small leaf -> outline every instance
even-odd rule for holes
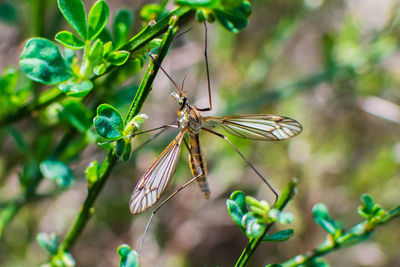
[[[162,8],[160,4],[146,4],[148,5],[144,5],[140,12],[140,15],[142,19],[146,22],[153,20],[156,20],[162,10],[160,9]]]
[[[89,185],[90,186],[97,182],[99,178],[99,166],[97,161],[96,160],[92,162],[88,166],[85,171],[85,175]]]
[[[278,242],[284,241],[288,239],[294,234],[294,230],[292,229],[287,229],[271,234],[272,235],[267,235],[263,237],[263,241],[267,241]]]
[[[103,47],[103,57],[107,58],[110,55],[113,48],[113,45],[111,41],[110,41],[106,43],[105,43]]]
[[[121,139],[120,139],[116,141],[114,149],[115,153],[118,157],[122,157],[123,154],[126,148],[127,143],[126,145],[127,140],[123,138]]]
[[[137,114],[130,122],[129,121],[125,127],[124,132],[124,136],[128,136],[133,134],[134,132],[140,128],[141,128],[144,123],[148,118],[149,117],[145,114]]]
[[[83,39],[83,40],[87,40],[87,26],[86,15],[84,7],[82,0],[58,0],[58,6],[60,10],[64,17],[67,21],[77,32]]]
[[[122,51],[116,51],[111,53],[109,57],[107,57],[107,61],[113,65],[120,66],[118,65],[123,65],[128,59],[130,54],[128,51],[124,51],[120,50]]]
[[[43,233],[39,233],[38,235],[37,233],[36,239],[40,246],[44,248],[48,253],[52,255],[56,255],[58,251],[58,238],[56,234],[52,233],[53,234]]]
[[[128,41],[129,35],[131,28],[132,23],[133,25],[133,15],[131,11],[123,9],[118,11],[115,18],[113,26],[114,43],[116,48],[120,47]]]
[[[335,234],[338,229],[335,224],[334,220],[330,218],[329,213],[327,208],[324,204],[320,203],[317,203],[312,209],[312,210],[314,221],[329,233],[331,234]]]
[[[126,162],[129,161],[129,160],[131,156],[131,151],[132,149],[131,145],[131,141],[130,140],[126,140],[128,141],[126,144],[124,151],[122,155],[122,159]]]
[[[63,83],[61,83],[58,87],[60,90],[70,96],[79,97],[83,97],[87,95],[92,89],[93,87],[93,83],[89,80],[83,80],[83,81],[72,78]]]
[[[103,137],[109,140],[115,140],[119,139],[123,137],[124,124],[121,116],[115,108],[110,105],[106,104],[101,104],[97,109],[97,115],[94,119],[94,125],[98,133]]]
[[[82,103],[81,101],[77,101],[72,99],[63,103],[63,108],[60,113],[61,119],[67,122],[80,132],[82,133],[86,133],[86,132],[91,126],[91,120],[86,109]]]
[[[19,63],[24,73],[32,80],[46,84],[56,84],[64,81],[71,77],[72,73],[70,68],[64,60],[57,46],[49,40],[41,38],[33,38],[28,41],[21,55]]]
[[[270,264],[265,267],[282,267],[282,265],[278,264]]]
[[[53,180],[60,186],[65,187],[69,186],[73,182],[75,178],[73,177],[72,172],[68,166],[64,163],[58,160],[50,159],[48,159],[40,163],[40,170],[43,176],[49,179]]]
[[[227,204],[228,212],[229,212],[232,219],[236,224],[240,226],[243,231],[245,227],[243,227],[241,222],[243,217],[248,211],[246,206],[245,195],[242,191],[236,191],[231,194],[230,199],[227,199],[226,204]]]
[[[102,31],[105,27],[108,21],[109,15],[109,8],[106,2],[102,0],[98,0],[92,7],[89,13],[88,18],[88,39],[90,40],[94,40]]]
[[[55,39],[63,45],[69,48],[74,49],[81,49],[85,47],[85,42],[80,39],[72,33],[68,31],[60,31],[55,37]]]
[[[99,62],[102,60],[103,46],[103,42],[99,39],[97,39],[92,45],[89,52],[89,59],[90,61],[93,65],[97,63],[95,62]]]
[[[361,198],[361,201],[365,207],[368,211],[372,211],[374,207],[375,204],[372,198],[369,194],[362,194],[360,200]]]
[[[131,250],[131,248],[127,245],[124,244],[124,245],[119,246],[117,251],[120,256],[120,267],[139,267],[139,262],[138,255],[135,250]]]
[[[97,75],[101,75],[104,74],[107,69],[105,65],[106,64],[102,64],[95,66],[93,69],[93,73]]]
[[[249,213],[247,213],[242,219],[242,226],[245,226],[246,228],[246,233],[247,237],[251,238],[255,238],[259,237],[264,233],[266,226],[266,224],[260,221],[260,219],[254,216]]]

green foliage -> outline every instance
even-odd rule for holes
[[[21,68],[28,77],[33,80],[39,82],[46,84],[56,84],[62,82],[71,77],[71,70],[70,68],[63,58],[57,46],[50,41],[42,38],[31,38],[27,43],[21,55],[19,63]]]
[[[205,21],[212,22],[216,19],[224,28],[232,32],[236,33],[243,29],[247,26],[249,16],[251,15],[251,4],[246,0],[179,0],[174,1],[180,5],[196,8],[196,17],[198,21]]]
[[[109,8],[106,2],[102,0],[100,0],[94,4],[91,9],[88,16],[88,39],[90,40],[94,40],[102,31],[105,27],[108,21],[109,15]]]
[[[128,138],[132,137],[132,134],[141,127],[148,117],[144,114],[140,114],[136,116],[125,125],[121,116],[117,110],[109,104],[103,104],[98,107],[97,112],[97,116],[94,118],[93,123],[96,130],[100,135],[108,141],[115,141],[115,152],[118,157],[122,157],[123,161],[128,161],[130,157],[131,153],[131,142]]]
[[[119,246],[117,251],[120,257],[120,267],[139,267],[139,260],[137,252],[135,250],[131,250],[131,248],[127,245],[124,244],[124,245]]]
[[[86,169],[85,171],[85,175],[88,182],[88,186],[90,187],[99,180],[99,165],[97,161],[92,161]]]
[[[81,49],[85,47],[85,42],[80,39],[75,35],[72,33],[68,31],[61,31],[55,36],[55,40],[59,42],[63,45],[69,48],[74,49]]]
[[[81,0],[58,0],[58,5],[60,10],[64,17],[71,26],[79,35],[83,40],[87,40],[88,39],[87,28],[87,22],[85,10],[83,3]]]
[[[75,179],[73,176],[71,169],[64,163],[56,159],[48,159],[40,163],[40,170],[43,176],[51,180],[54,180],[59,186],[66,187],[70,186],[71,184]]]
[[[37,241],[41,247],[43,247],[48,253],[52,255],[56,255],[58,251],[58,246],[59,244],[57,235],[53,233],[52,234],[44,233],[38,233],[36,237]]]
[[[249,196],[246,197],[244,193],[240,191],[236,191],[231,194],[230,198],[226,201],[228,210],[232,219],[240,228],[243,233],[250,239],[263,237],[263,241],[280,241],[287,240],[293,234],[293,230],[290,229],[269,235],[264,235],[268,225],[274,222],[278,222],[282,224],[288,224],[292,222],[294,218],[293,215],[271,208],[267,202],[262,200],[261,201]],[[248,205],[250,209],[247,208]]]
[[[134,20],[133,13],[128,10],[123,9],[118,11],[115,17],[113,25],[113,36],[114,44],[116,48],[120,47],[128,41],[129,36],[131,29],[131,25],[133,24]]]

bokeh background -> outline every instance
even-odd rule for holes
[[[326,234],[312,220],[311,207],[321,201],[329,207],[332,217],[341,221],[347,229],[363,219],[356,213],[361,193],[370,193],[377,202],[389,209],[400,203],[400,24],[400,2],[395,0],[294,0],[261,1],[252,1],[253,10],[248,27],[238,34],[231,34],[217,24],[208,24],[209,56],[214,110],[205,115],[221,115],[270,113],[294,118],[302,123],[304,130],[300,135],[288,141],[268,142],[245,140],[230,136],[231,140],[279,192],[294,176],[299,180],[298,193],[287,208],[297,218],[291,226],[296,234],[287,242],[262,244],[248,266],[259,266],[284,261],[314,248],[324,240]],[[240,190],[259,199],[273,201],[273,195],[241,158],[222,139],[203,132],[201,140],[209,168],[209,179],[212,191],[210,200],[205,200],[196,185],[190,185],[159,211],[150,227],[141,256],[142,266],[232,266],[246,244],[246,239],[230,218],[224,203],[232,191]],[[128,207],[129,197],[137,181],[177,133],[171,128],[135,153],[130,161],[118,164],[96,203],[94,215],[72,252],[79,266],[118,266],[117,247],[125,242],[136,249],[151,212],[132,217]],[[46,197],[24,206],[5,230],[0,242],[0,265],[5,267],[37,266],[47,260],[47,253],[34,241],[38,232],[55,232],[62,238],[71,225],[86,195],[85,167],[93,160],[102,161],[107,151],[94,144],[89,146],[70,165],[77,180],[68,190],[57,190],[51,181],[44,181],[38,192],[53,192]],[[0,71],[9,66],[18,67],[18,58],[27,38],[40,35],[52,39],[56,32],[68,27],[57,8],[56,1],[35,0],[27,1],[1,1],[0,8]],[[175,40],[174,45],[163,65],[179,85],[185,79],[184,87],[192,104],[202,107],[208,105],[207,82],[203,55],[204,43],[204,27],[191,19],[181,30],[191,29]],[[400,266],[400,223],[396,220],[377,230],[367,242],[335,252],[325,257],[333,266]],[[0,145],[0,208],[19,194],[18,177],[25,160],[8,128],[2,128]],[[150,117],[144,128],[150,129],[176,120],[177,103],[168,95],[175,89],[161,72],[142,111]],[[109,90],[116,93],[104,101],[126,111],[143,74],[139,74],[122,83],[110,84]],[[187,151],[184,147],[179,167],[166,193],[171,192],[190,178]],[[139,30],[141,23],[138,11],[145,1],[108,1],[112,17],[122,7],[132,9],[136,14],[133,34]],[[29,144],[34,144],[37,122],[27,119],[12,126],[21,132]],[[143,134],[134,140],[133,150],[152,136]],[[55,136],[62,134],[63,128],[54,132]],[[87,8],[95,1],[84,1]]]

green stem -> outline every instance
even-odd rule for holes
[[[184,22],[194,14],[194,10],[186,7],[179,7],[156,23],[155,25],[145,27],[142,31],[128,41],[129,42],[120,49],[122,50],[126,50],[132,53],[139,49],[156,37],[166,32],[168,28],[169,19],[174,15],[178,17],[179,24]],[[32,100],[32,101],[0,117],[0,128],[15,122],[32,114],[65,97],[65,94],[55,87],[41,94],[40,98]],[[110,67],[104,75],[114,69],[114,67]],[[91,79],[92,81],[100,76],[96,76]]]
[[[60,246],[59,252],[70,251],[89,220],[94,211],[93,205],[97,197],[101,191],[117,161],[117,157],[111,149],[106,158],[102,163],[98,180],[88,188],[88,194],[78,215],[73,225],[67,234],[64,240]],[[175,26],[177,19],[172,21],[172,22],[163,38],[160,48],[156,63],[150,62],[149,66],[144,76],[126,117],[125,121],[128,121],[138,114],[146,98],[151,90],[154,79],[157,74],[159,67],[167,52],[171,44],[176,31]]]
[[[270,223],[266,228],[263,234],[259,237],[250,239],[247,245],[240,256],[235,265],[235,267],[241,267],[246,266],[250,258],[254,253],[258,246],[262,241],[263,238],[267,233],[271,227],[272,227],[273,223]],[[276,209],[282,211],[294,195],[296,192],[297,180],[293,179],[285,188],[274,207]]]
[[[360,243],[370,237],[375,228],[388,222],[400,216],[400,206],[398,206],[390,211],[388,215],[378,223],[372,224],[367,221],[361,222],[357,226],[363,227],[363,231],[357,232],[350,231],[335,239],[330,235],[328,235],[325,241],[319,246],[315,249],[307,253],[298,255],[287,261],[281,264],[282,267],[294,267],[311,262],[315,259],[337,250],[341,248],[346,247]]]

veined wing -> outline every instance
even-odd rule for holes
[[[168,184],[176,169],[177,168],[180,156],[182,140],[186,132],[184,129],[175,138],[161,154],[147,171],[140,179],[133,192],[130,199],[130,210],[132,214],[137,214],[143,212],[154,204],[158,200]]]
[[[207,117],[203,118],[203,123],[218,123],[222,125],[227,132],[240,137],[249,139],[273,141],[284,140],[295,136],[302,131],[302,127],[300,123],[290,118],[273,115],[265,115],[261,114],[259,115],[242,115],[234,116],[212,117]]]

